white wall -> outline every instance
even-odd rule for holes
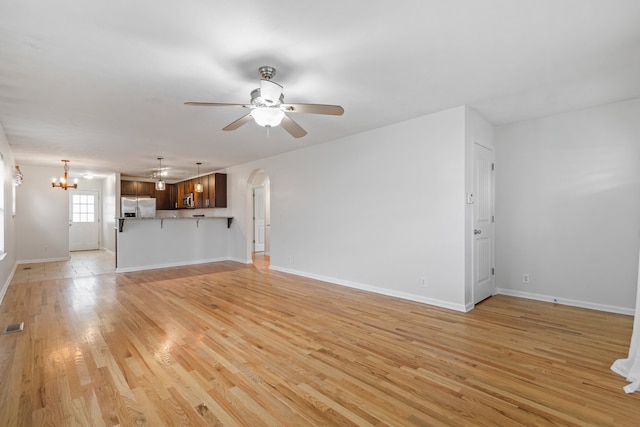
[[[629,101],[497,127],[496,135],[497,168],[496,173],[497,202],[496,211],[497,255],[497,282],[500,292],[558,302],[632,314],[636,291],[640,234],[640,98]],[[522,283],[522,273],[530,274],[530,284]]]
[[[0,124],[0,153],[2,153],[4,170],[3,179],[4,205],[5,209],[4,222],[4,258],[0,259],[0,303],[5,294],[13,274],[16,264],[15,235],[15,219],[12,214],[13,192],[13,179],[14,157],[8,142],[3,128]],[[21,189],[18,186],[16,190]]]
[[[116,174],[112,174],[103,179],[102,202],[102,231],[103,239],[101,240],[103,249],[113,252],[117,249],[115,243],[116,239],[115,235],[117,226],[115,218],[117,217],[116,208],[119,203],[116,202],[119,200],[118,191],[116,183],[119,182],[119,176]]]
[[[23,164],[20,165],[24,175],[24,184],[17,189],[16,233],[18,237],[16,244],[17,258],[19,262],[36,262],[69,259],[69,240],[68,221],[69,217],[68,192],[60,188],[51,188],[51,181],[52,177],[59,177],[63,172],[63,166],[61,162],[58,167],[46,167]]]
[[[271,201],[271,268],[465,311],[465,107],[459,107],[434,114],[229,169],[230,206],[235,217],[230,244],[231,258],[250,261],[250,250],[246,242],[251,233],[249,176],[258,169],[265,169],[270,179]],[[419,287],[421,276],[427,280],[427,287]]]
[[[25,177],[23,186],[18,187],[18,197],[16,221],[18,240],[16,246],[19,262],[40,262],[54,260],[64,260],[69,258],[69,205],[68,199],[70,191],[51,187],[51,178],[62,176],[63,166],[61,162],[57,167],[48,167],[29,165],[20,165]],[[115,252],[115,241],[116,175],[114,174],[102,179],[78,179],[78,190],[99,190],[101,199],[101,212],[100,243],[102,248]]]

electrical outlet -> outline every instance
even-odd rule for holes
[[[530,279],[529,274],[525,273],[523,273],[522,278],[522,282],[525,283],[529,283],[530,281]]]
[[[288,263],[290,266],[293,262],[293,258],[292,256],[288,256]]]
[[[420,283],[419,286],[425,288],[423,287],[427,287],[426,279],[425,277],[421,277],[420,279]]]

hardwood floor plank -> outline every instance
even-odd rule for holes
[[[24,332],[0,336],[0,425],[183,426],[341,425],[358,426],[490,426],[529,425],[636,426],[640,396],[623,394],[624,380],[609,370],[612,361],[627,354],[633,321],[631,317],[503,296],[491,297],[469,313],[461,313],[230,262],[150,271],[11,283],[0,309],[0,325],[25,320]]]

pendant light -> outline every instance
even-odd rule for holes
[[[163,173],[162,166],[162,162],[163,158],[162,157],[158,157],[159,163],[158,175],[159,177],[158,181],[156,181],[155,185],[155,189],[158,191],[163,191],[166,189],[166,185],[163,179],[162,178]]]
[[[201,162],[197,162],[197,170],[198,182],[195,186],[195,192],[198,193],[202,193],[203,191],[203,186],[201,182],[201,176],[200,178],[199,168],[202,163]]]

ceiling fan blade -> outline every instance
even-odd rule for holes
[[[185,105],[194,106],[209,106],[230,107],[239,107],[250,108],[253,107],[249,104],[241,104],[223,103],[219,103],[199,102],[185,102]]]
[[[336,105],[314,104],[297,104],[287,103],[285,104],[281,104],[281,108],[286,112],[299,113],[322,114],[327,115],[335,115],[339,116],[343,114],[344,110],[342,106]]]
[[[226,131],[230,131],[235,130],[252,119],[251,113],[250,113],[246,115],[245,115],[223,128],[222,130]]]
[[[283,128],[295,138],[299,138],[305,136],[307,133],[301,126],[289,117],[285,115],[280,124]]]

